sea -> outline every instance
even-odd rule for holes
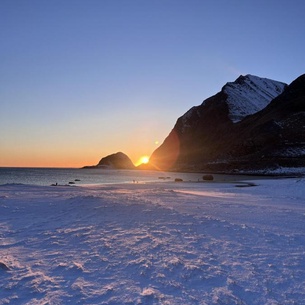
[[[7,184],[22,184],[48,186],[51,185],[67,185],[71,186],[78,185],[95,185],[108,184],[131,183],[139,183],[163,181],[174,181],[177,177],[185,181],[198,181],[203,178],[201,173],[181,173],[138,170],[113,170],[93,168],[94,169],[62,168],[19,168],[0,167],[0,185]]]

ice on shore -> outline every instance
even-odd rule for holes
[[[305,296],[305,179],[256,180],[257,186],[238,188],[232,183],[170,183],[132,184],[86,187],[49,187],[18,185],[0,185],[0,304],[184,304],[303,304]]]

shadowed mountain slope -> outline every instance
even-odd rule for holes
[[[239,170],[249,171],[286,166],[304,166],[305,148],[305,75],[301,76],[289,85],[268,79],[250,75],[238,77],[235,82],[226,84],[219,93],[205,100],[201,105],[193,107],[177,120],[176,124],[161,146],[154,151],[150,159],[150,166],[158,169],[195,171],[199,170],[229,172]]]

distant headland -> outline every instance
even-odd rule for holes
[[[117,152],[117,153],[112,154],[105,157],[101,159],[97,165],[87,166],[82,167],[84,168],[94,168],[113,169],[136,169],[136,168],[129,157],[125,154],[121,152]]]

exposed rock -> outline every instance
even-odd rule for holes
[[[210,174],[205,174],[207,175],[203,175],[202,179],[203,177],[203,180],[209,181],[213,181],[214,180],[214,176]]]
[[[173,181],[178,182],[183,182],[183,179],[179,178],[175,178],[175,180]]]
[[[97,165],[87,166],[82,167],[85,169],[96,169],[100,168],[105,169],[136,169],[136,168],[129,157],[125,154],[121,152],[117,152],[117,153],[112,154],[105,157],[101,159]]]
[[[105,157],[100,160],[96,167],[100,168],[113,169],[135,169],[135,166],[127,155],[121,152],[117,152],[119,153],[112,154]]]
[[[1,269],[7,271],[11,269],[5,264],[6,263],[1,262],[0,263],[0,271]]]

